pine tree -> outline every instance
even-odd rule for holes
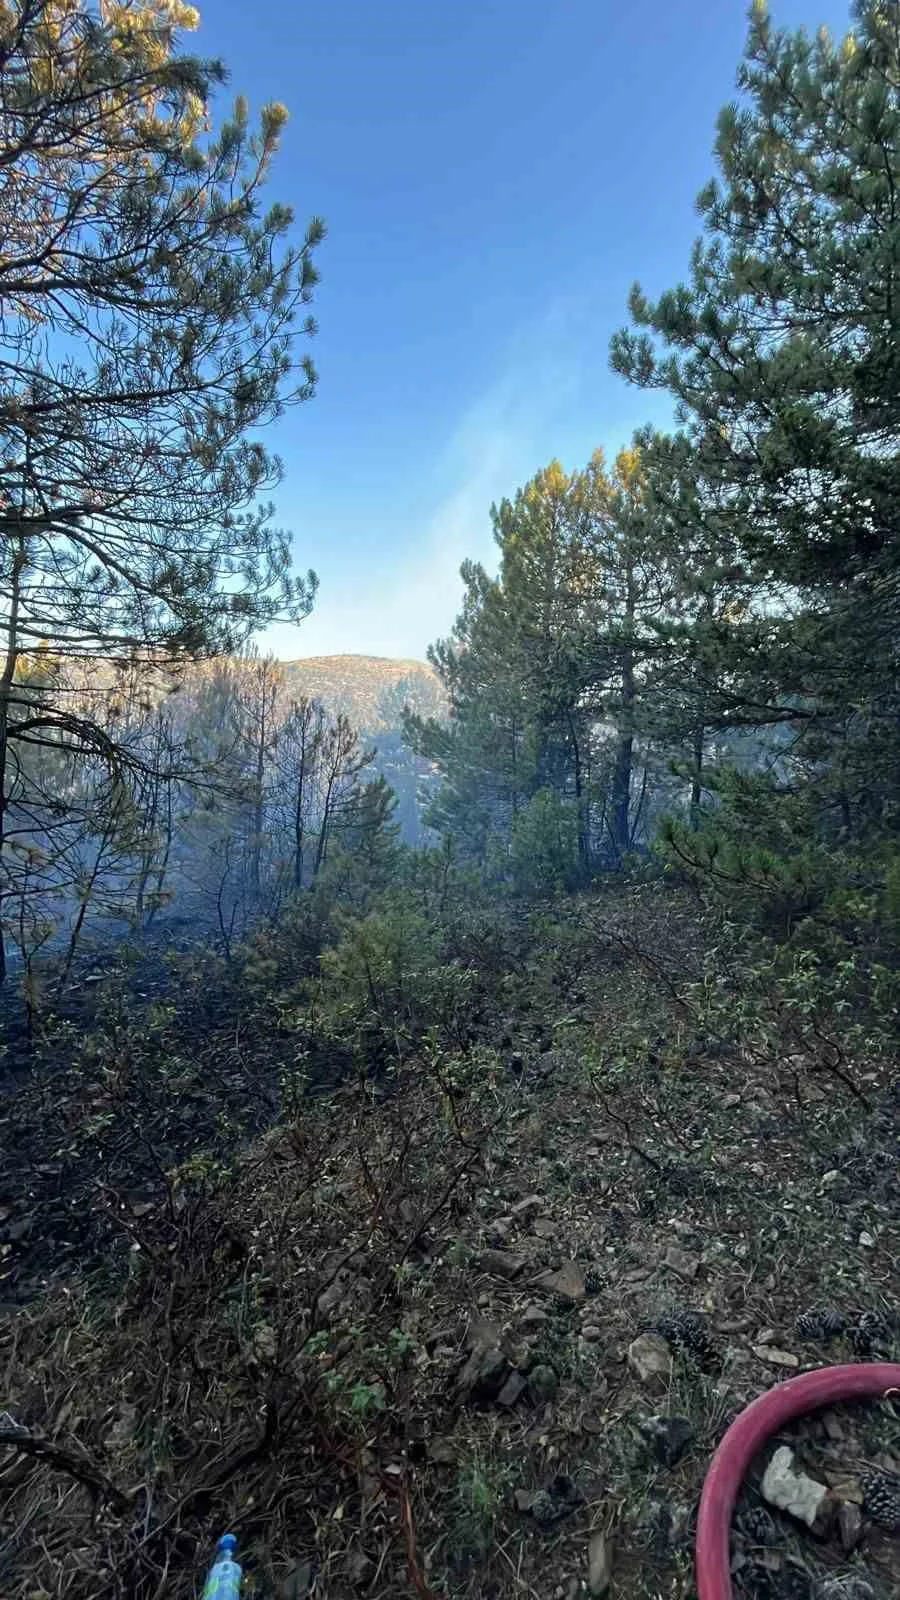
[[[251,432],[314,389],[314,368],[294,351],[294,317],[310,298],[316,277],[311,256],[324,231],[318,221],[292,243],[292,217],[284,206],[261,207],[261,192],[287,113],[278,105],[265,107],[256,133],[241,99],[216,136],[207,133],[213,92],[225,79],[223,66],[180,53],[179,33],[196,25],[196,13],[178,0],[126,0],[97,9],[85,0],[24,0],[0,11],[0,120],[4,150],[0,186],[3,393],[0,412],[0,849],[7,835],[12,794],[26,765],[21,752],[58,742],[70,755],[121,767],[127,755],[91,715],[78,716],[48,689],[38,709],[18,688],[18,661],[44,640],[53,658],[118,661],[138,654],[154,667],[166,658],[234,650],[262,621],[308,610],[314,581],[291,578],[288,538],[272,528],[265,496],[281,470]],[[3,882],[0,921],[13,889]]]
[[[645,693],[652,667],[659,682],[665,649],[664,627],[676,614],[676,587],[667,553],[645,501],[639,453],[627,450],[609,472],[599,451],[585,470],[567,474],[556,461],[491,513],[501,561],[496,579],[471,562],[462,567],[467,594],[452,637],[430,653],[448,696],[451,717],[447,726],[412,718],[409,730],[420,751],[440,767],[445,778],[429,814],[430,823],[500,871],[532,829],[520,816],[537,798],[538,833],[556,837],[563,823],[547,796],[569,805],[576,825],[578,874],[583,878],[599,860],[620,865],[641,829],[649,741],[654,736]]]
[[[699,197],[706,232],[693,251],[690,279],[652,302],[636,287],[630,300],[634,328],[615,337],[612,354],[614,367],[641,386],[667,389],[677,401],[680,429],[671,437],[647,437],[645,460],[656,502],[676,539],[697,544],[738,574],[742,606],[706,620],[706,637],[694,653],[711,721],[723,728],[789,728],[794,746],[794,775],[821,791],[820,825],[835,836],[895,831],[900,754],[895,628],[900,590],[900,214],[895,203],[900,174],[900,5],[897,0],[860,0],[852,33],[843,41],[775,30],[763,4],[755,3],[739,83],[741,99],[720,114],[716,149],[720,175]]]

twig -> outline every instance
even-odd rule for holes
[[[108,1500],[120,1514],[124,1515],[133,1510],[135,1499],[120,1489],[82,1452],[69,1449],[19,1428],[0,1427],[0,1445],[42,1461],[64,1473],[87,1488],[96,1496]]]

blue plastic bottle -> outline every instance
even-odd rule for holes
[[[239,1600],[242,1575],[242,1568],[234,1558],[237,1541],[234,1535],[226,1534],[218,1542],[214,1563],[210,1569],[202,1594],[202,1600]]]

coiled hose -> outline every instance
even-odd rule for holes
[[[698,1600],[735,1600],[730,1575],[730,1531],[732,1514],[740,1486],[753,1457],[769,1437],[788,1422],[815,1409],[837,1403],[900,1394],[900,1363],[868,1363],[827,1367],[785,1381],[758,1398],[737,1417],[724,1436],[714,1456],[705,1481],[698,1517],[696,1545],[696,1568]]]

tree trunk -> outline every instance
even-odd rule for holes
[[[12,567],[10,585],[10,608],[6,626],[6,649],[0,681],[0,985],[4,981],[7,973],[6,939],[4,930],[6,906],[10,891],[3,881],[2,855],[6,839],[8,803],[9,737],[10,710],[13,686],[19,657],[18,638],[18,624],[22,574],[25,568],[27,554],[24,536],[19,532]]]
[[[625,567],[626,585],[624,623],[625,643],[622,661],[622,680],[617,742],[610,803],[610,829],[614,849],[620,864],[630,847],[630,807],[634,736],[635,679],[633,640],[635,605],[633,566],[629,558]]]
[[[692,755],[692,775],[689,818],[691,829],[695,831],[700,828],[701,816],[701,805],[703,786],[703,771],[706,729],[701,719],[694,731]]]

